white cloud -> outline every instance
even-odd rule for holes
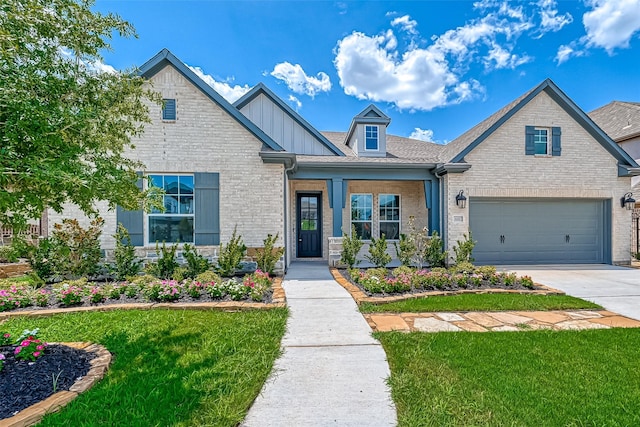
[[[330,77],[325,73],[321,72],[317,73],[316,77],[307,75],[303,69],[299,64],[292,64],[288,62],[284,62],[275,65],[274,69],[270,74],[274,77],[285,82],[288,88],[295,93],[301,94],[305,94],[313,98],[317,93],[330,91],[331,87]]]
[[[573,16],[569,13],[559,14],[555,0],[539,0],[537,4],[540,8],[539,14],[541,19],[540,28],[541,35],[549,31],[556,32],[560,30],[565,26],[573,22]]]
[[[560,47],[555,59],[558,64],[562,64],[572,57],[577,57],[586,55],[589,49],[598,48],[606,50],[609,55],[613,55],[616,49],[628,48],[633,37],[640,33],[640,0],[584,0],[590,9],[584,14],[582,19],[586,34],[580,38]]]
[[[204,73],[200,67],[193,67],[187,65],[193,72],[229,102],[232,103],[236,101],[250,90],[249,86],[245,84],[244,86],[236,85],[232,85],[227,81],[218,81],[210,75]]]
[[[416,25],[417,27],[417,21],[411,19],[409,15],[404,15],[404,16],[396,18],[391,21],[391,25],[395,27],[395,26],[399,26],[402,30],[410,34],[417,34]]]
[[[292,95],[290,95],[289,94],[288,99],[295,107],[296,112],[297,111],[302,107],[302,103],[299,99]]]
[[[94,61],[96,62],[89,63],[88,66],[89,69],[102,73],[114,74],[118,71],[112,66],[108,64],[106,64],[101,61]]]
[[[468,21],[463,25],[431,38],[430,42],[423,40],[418,44],[417,22],[407,15],[393,18],[395,14],[386,14],[391,19],[391,27],[398,28],[409,36],[410,42],[404,49],[400,47],[393,30],[389,29],[377,35],[369,35],[355,31],[337,42],[334,63],[344,92],[360,99],[393,103],[400,109],[419,110],[427,111],[445,105],[467,101],[483,95],[485,90],[480,82],[465,77],[471,65],[479,63],[484,65],[487,72],[505,68],[514,69],[533,60],[529,55],[515,51],[517,39],[523,34],[534,30],[533,13],[526,14],[522,5],[486,0],[475,4],[483,16]],[[553,4],[547,0],[545,8],[550,9]]]
[[[429,129],[414,128],[414,130],[409,136],[409,138],[415,139],[428,142],[435,142],[433,141],[433,137],[434,133],[433,130]]]
[[[587,4],[593,9],[583,15],[583,21],[586,32],[586,38],[584,41],[587,47],[598,47],[603,48],[611,55],[616,48],[628,48],[631,38],[640,31],[640,0],[589,0]]]

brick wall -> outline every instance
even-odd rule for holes
[[[630,259],[630,243],[631,211],[620,208],[619,199],[630,189],[630,178],[617,177],[617,161],[557,104],[543,91],[466,156],[465,160],[473,166],[463,174],[448,174],[445,178],[445,195],[444,217],[447,223],[448,249],[451,254],[454,243],[463,238],[462,234],[468,232],[469,218],[469,208],[459,209],[455,204],[455,195],[463,188],[468,198],[478,197],[529,198],[585,198],[612,199],[612,258],[614,263],[628,263]],[[525,129],[527,125],[551,127],[560,126],[562,131],[562,156],[544,157],[525,156]],[[454,222],[454,216],[462,217],[460,222]]]

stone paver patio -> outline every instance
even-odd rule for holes
[[[577,310],[573,311],[530,311],[431,313],[378,313],[364,314],[365,318],[373,330],[382,332],[391,331],[413,332],[411,331],[429,332],[460,331],[480,332],[497,331],[521,331],[547,329],[552,330],[576,330],[622,328],[635,328],[640,327],[640,321],[628,318],[605,310],[595,311]]]

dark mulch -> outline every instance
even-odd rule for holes
[[[24,361],[15,359],[13,354],[14,346],[0,347],[0,353],[5,355],[4,367],[0,373],[0,419],[7,418],[28,407],[45,399],[59,391],[68,390],[74,384],[77,379],[86,375],[90,369],[90,360],[95,357],[94,353],[72,348],[62,345],[53,344],[48,346],[45,354],[33,362]]]
[[[479,286],[469,284],[465,287],[459,286],[454,283],[444,286],[440,288],[434,287],[419,289],[412,289],[406,292],[386,293],[373,293],[368,291],[361,285],[355,282],[347,269],[339,269],[340,274],[351,283],[356,286],[368,296],[379,297],[394,295],[414,294],[432,291],[444,291],[451,292],[463,290],[480,290],[489,291],[494,289],[515,290],[529,291],[536,290],[543,290],[546,289],[534,284],[533,288],[529,288],[521,285],[522,284],[506,285],[501,282],[493,284],[487,280],[482,280]],[[392,269],[389,269],[389,273],[388,277],[392,275]]]

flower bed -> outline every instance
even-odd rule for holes
[[[194,279],[177,280],[163,280],[147,275],[137,277],[127,282],[99,283],[89,282],[85,279],[66,281],[36,289],[27,285],[14,284],[0,290],[0,312],[13,310],[41,308],[61,308],[74,306],[140,302],[176,302],[237,301],[270,302],[272,294],[271,286],[274,280],[266,273],[259,270],[242,278],[231,278],[223,279],[210,272],[202,274]]]
[[[475,267],[469,264],[461,267],[455,267],[448,270],[443,268],[425,269],[415,269],[407,267],[399,267],[390,271],[385,268],[373,268],[365,270],[353,269],[342,271],[343,276],[349,280],[369,296],[395,295],[409,293],[416,293],[428,291],[456,291],[472,289],[498,289],[531,290],[542,289],[537,287],[529,276],[518,277],[515,273],[499,272],[492,266]]]

